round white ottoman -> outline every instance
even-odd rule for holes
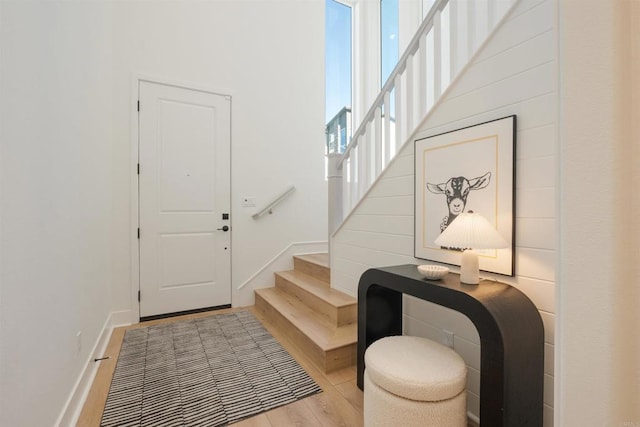
[[[369,346],[365,353],[364,394],[364,427],[383,426],[462,427],[467,426],[465,386],[466,382],[466,367],[461,357],[451,349],[428,339],[410,336],[393,336],[380,339]]]

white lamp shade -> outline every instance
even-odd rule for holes
[[[466,213],[462,213],[436,238],[434,243],[443,247],[462,249],[494,249],[507,248],[509,243],[500,235],[492,224],[484,217],[476,213],[470,211]]]

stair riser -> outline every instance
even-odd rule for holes
[[[313,294],[299,287],[293,282],[276,273],[275,278],[275,286],[280,289],[294,296],[300,300],[305,304],[326,317],[334,324],[341,326],[357,322],[357,305],[355,304],[341,307],[337,307],[327,302]]]
[[[302,272],[314,277],[327,283],[327,287],[330,287],[330,269],[326,267],[298,258],[294,256],[294,269]]]
[[[297,346],[322,370],[326,373],[355,364],[357,347],[355,343],[351,345],[334,349],[325,352],[315,344],[312,340],[299,330],[296,326],[283,316],[256,292],[255,297],[255,307],[292,341]]]
[[[357,345],[355,342],[354,344],[336,349],[329,352],[327,352],[325,360],[325,372],[328,373],[351,366],[356,365]]]

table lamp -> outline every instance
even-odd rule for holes
[[[472,211],[460,214],[435,240],[434,243],[442,247],[463,250],[461,261],[461,271],[460,282],[468,284],[479,284],[479,263],[478,254],[472,251],[475,249],[494,249],[507,248],[508,244],[495,228],[486,218]]]

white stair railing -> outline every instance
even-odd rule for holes
[[[329,155],[329,235],[334,232],[413,133],[444,91],[508,11],[518,0],[436,0],[371,107],[354,133],[350,142],[342,155]]]

